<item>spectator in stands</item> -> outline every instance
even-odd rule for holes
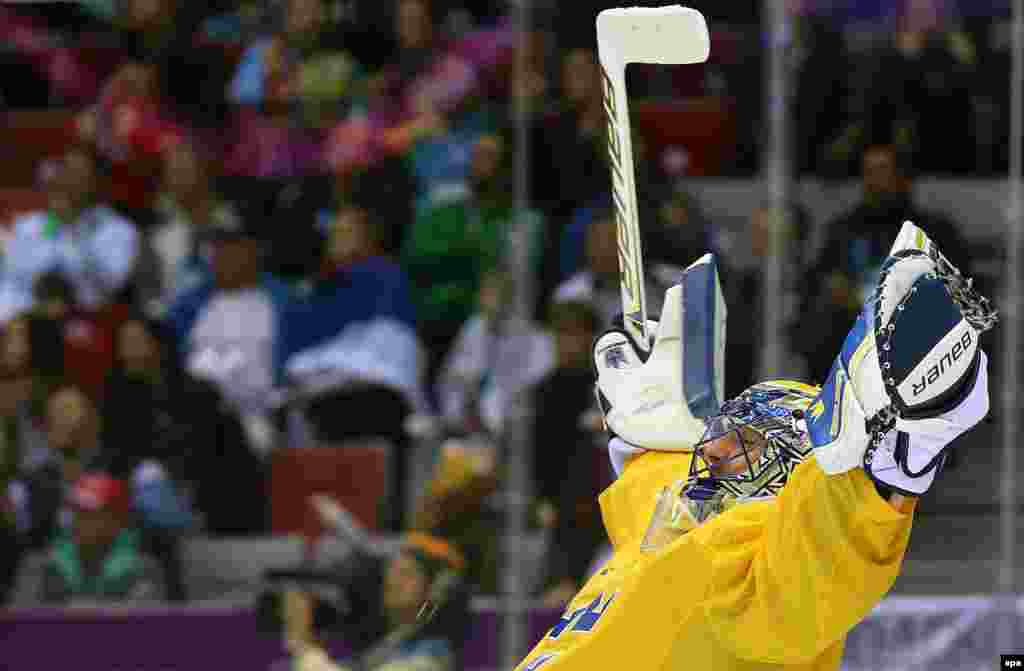
[[[442,359],[462,324],[476,308],[480,281],[485,271],[496,266],[505,250],[513,228],[526,223],[529,231],[523,242],[530,246],[530,270],[537,272],[544,247],[542,217],[532,210],[517,212],[511,200],[509,160],[510,153],[501,135],[486,135],[479,140],[474,149],[469,195],[455,202],[433,206],[418,216],[405,242],[402,261],[412,281],[419,322],[420,334],[430,351],[429,380],[433,380]]]
[[[406,158],[397,156],[386,158],[359,170],[336,172],[332,177],[331,207],[318,212],[318,222],[325,231],[334,220],[338,210],[353,204],[358,207],[374,211],[380,215],[375,224],[381,231],[384,254],[395,257],[400,256],[402,245],[414,218],[415,207],[414,202],[417,187],[416,180]]]
[[[394,31],[398,42],[394,61],[373,75],[368,82],[368,112],[371,122],[377,127],[387,129],[382,139],[385,152],[402,153],[420,137],[444,128],[444,117],[452,111],[479,86],[478,71],[465,57],[454,49],[454,45],[442,37],[436,27],[436,9],[429,0],[399,0],[396,4]]]
[[[840,133],[849,110],[844,108],[849,105],[848,77],[850,58],[844,38],[831,19],[812,12],[812,3],[804,0],[786,3],[792,27],[794,43],[789,50],[791,72],[797,88],[793,105],[794,163],[795,174],[819,173],[830,168],[824,161],[826,148]],[[754,88],[757,94],[762,94],[767,83],[762,69],[751,68],[761,85]],[[753,98],[760,102],[764,98]]]
[[[152,220],[152,206],[157,193],[159,169],[162,152],[184,133],[183,128],[169,120],[160,98],[155,68],[151,64],[130,62],[120,67],[105,83],[95,104],[79,113],[75,126],[78,141],[93,147],[109,167],[108,192],[111,203],[121,211],[127,213],[143,229],[149,228]]]
[[[1012,69],[1012,42],[1004,32],[994,29],[1002,20],[983,12],[979,13],[964,12],[961,22],[965,38],[976,50],[974,75],[972,79],[972,105],[976,130],[974,139],[977,149],[977,159],[972,168],[971,177],[993,177],[1006,174],[1008,170],[1008,154],[1012,145],[1010,138],[1009,108],[1013,87],[1007,85],[1007,75]]]
[[[19,607],[38,605],[114,605],[131,606],[160,604],[165,598],[166,590],[159,566],[156,561],[142,551],[139,531],[132,523],[132,503],[129,483],[102,472],[87,472],[75,481],[69,496],[74,518],[70,532],[62,532],[47,550],[27,557],[19,573],[13,605]]]
[[[0,341],[0,430],[3,436],[0,457],[0,500],[6,495],[17,534],[17,543],[7,555],[14,568],[22,550],[42,547],[48,539],[49,528],[45,525],[33,526],[29,506],[29,491],[26,479],[51,458],[44,428],[46,402],[54,387],[59,384],[60,374],[64,367],[60,333],[50,321],[33,316],[23,315],[10,321],[3,329]]]
[[[519,48],[523,50],[508,76],[513,80],[508,86],[509,100],[508,114],[510,119],[516,118],[517,109],[524,109],[529,113],[532,120],[540,119],[554,112],[555,94],[553,83],[558,79],[550,63],[556,62],[553,36],[550,32],[538,24],[526,33]],[[526,100],[519,108],[520,100]]]
[[[290,591],[285,593],[283,610],[288,648],[298,671],[342,671],[353,667],[370,671],[451,671],[461,667],[462,650],[467,638],[470,618],[467,586],[462,578],[466,563],[460,552],[442,539],[420,533],[407,534],[400,551],[388,560],[380,578],[379,608],[385,613],[389,627],[385,635],[350,661],[351,665],[332,663],[324,649],[328,632],[315,630],[313,600],[306,592]],[[429,617],[421,617],[425,605],[430,609]]]
[[[102,441],[102,422],[93,401],[79,388],[65,385],[57,387],[47,399],[45,425],[47,449],[46,455],[23,474],[28,494],[26,515],[30,525],[30,535],[35,538],[47,537],[54,529],[67,527],[65,503],[66,492],[84,471],[100,469],[130,482],[135,508],[144,527],[172,531],[187,529],[193,522],[189,507],[160,461],[140,455],[137,446],[105,445]]]
[[[40,529],[33,530],[28,507],[29,492],[24,477],[47,459],[46,439],[41,427],[46,397],[63,365],[59,333],[45,321],[23,315],[12,320],[3,327],[0,343],[0,532],[5,550],[0,553],[0,603],[4,602],[13,583],[14,575],[24,552],[42,547],[49,539]]]
[[[8,485],[20,471],[26,450],[20,435],[23,421],[28,421],[27,410],[32,398],[34,382],[30,365],[30,337],[28,319],[13,319],[4,330],[0,354],[0,428],[0,492],[5,492]]]
[[[534,386],[532,391],[536,416],[533,428],[533,454],[532,461],[539,514],[542,524],[553,529],[547,556],[547,568],[543,586],[545,603],[555,607],[565,605],[581,586],[594,553],[605,537],[596,503],[597,494],[611,480],[607,475],[599,481],[598,465],[607,464],[607,454],[601,447],[603,426],[595,404],[591,366],[591,346],[598,332],[598,316],[591,303],[568,301],[551,305],[549,324],[555,341],[556,361],[554,368]]]
[[[100,448],[98,427],[91,403],[79,389],[71,387],[56,387],[45,400],[45,449],[21,475],[26,494],[23,503],[22,517],[26,520],[28,541],[34,545],[46,543],[57,530],[67,527],[65,508],[66,494],[85,470],[105,470],[104,456]]]
[[[410,94],[410,90],[420,78],[431,75],[434,68],[438,67],[445,45],[435,31],[435,18],[429,0],[398,0],[395,5],[393,30],[396,44],[392,62],[372,75],[369,82],[370,109],[398,123],[414,114],[432,111],[428,109],[416,109],[416,99]],[[431,99],[423,103],[433,103]]]
[[[20,492],[19,500],[26,547],[38,547],[49,540],[53,534],[65,532],[70,524],[67,493],[85,470],[101,470],[129,483],[132,503],[144,547],[158,557],[165,572],[169,598],[180,600],[184,598],[184,588],[178,552],[178,539],[182,531],[193,525],[193,518],[185,498],[159,457],[137,442],[147,439],[144,434],[137,435],[133,444],[128,445],[104,442],[101,420],[91,400],[77,387],[65,386],[56,389],[46,404],[46,453],[42,459],[27,465],[18,484]],[[132,422],[130,417],[117,417],[115,421]]]
[[[194,377],[180,366],[171,334],[165,325],[142,313],[131,313],[119,327],[115,343],[115,365],[107,380],[102,405],[102,442],[106,449],[129,467],[149,460],[159,465],[178,489],[183,490],[201,515],[203,530],[210,534],[259,533],[266,527],[267,511],[264,465],[249,449],[246,436],[237,412],[229,406],[211,383]],[[174,539],[165,534],[154,534],[154,543],[167,546]],[[223,487],[230,480],[231,488]]]
[[[867,296],[873,291],[878,270],[904,221],[910,220],[921,226],[960,270],[970,275],[968,247],[958,226],[943,214],[921,209],[913,200],[913,168],[909,156],[892,145],[877,145],[868,148],[863,155],[863,199],[857,206],[828,224],[824,249],[809,271],[804,286],[811,288],[804,296],[799,329],[794,334],[795,346],[808,360],[812,379],[824,380],[832,363],[829,352],[838,351],[846,332]]]
[[[104,76],[103,68],[84,60],[79,45],[64,38],[66,28],[56,25],[52,15],[45,20],[38,15],[39,6],[26,7],[26,3],[5,3],[0,9],[0,38],[6,47],[0,61],[2,76],[0,83],[0,99],[8,108],[41,109],[49,105],[87,102],[93,100]],[[88,21],[87,17],[73,5],[68,4],[59,15],[70,24],[79,28]]]
[[[364,86],[362,68],[347,50],[333,47],[340,41],[326,33],[326,7],[322,0],[288,0],[285,4],[284,20],[276,35],[257,42],[245,52],[230,89],[230,98],[242,104],[238,118],[238,136],[228,156],[226,171],[233,174],[267,177],[287,177],[320,173],[323,154],[321,130],[333,125],[346,116],[354,99],[361,100]]]
[[[670,195],[660,205],[657,211],[657,215],[642,234],[645,254],[645,262],[662,263],[685,268],[706,253],[717,251],[716,233],[711,222],[706,219],[695,197],[680,184],[675,187]]]
[[[411,160],[418,187],[418,203],[427,206],[448,200],[465,193],[466,185],[471,171],[473,148],[482,136],[497,131],[497,118],[481,95],[470,94],[454,109],[443,115],[436,126],[418,136],[411,146]]]
[[[976,49],[968,34],[951,25],[954,16],[944,10],[945,3],[940,0],[906,0],[901,5],[890,40],[870,53],[863,66],[855,71],[851,103],[856,106],[852,122],[830,149],[832,161],[843,163],[855,160],[859,149],[869,143],[892,142],[911,156],[919,171],[930,174],[965,174],[976,164],[974,112],[971,103],[977,74]],[[941,116],[933,113],[941,108]],[[959,130],[950,134],[950,128]]]
[[[477,311],[462,326],[443,364],[438,383],[438,395],[442,416],[449,431],[457,435],[483,434],[493,437],[501,436],[504,411],[514,395],[535,383],[548,373],[554,363],[554,344],[550,336],[530,320],[520,323],[518,317],[504,315],[508,303],[510,279],[506,271],[492,270],[485,275],[480,291]]]
[[[392,495],[385,508],[391,518],[387,525],[400,529],[410,444],[403,425],[411,411],[425,412],[427,404],[422,384],[423,357],[416,331],[416,319],[408,279],[401,266],[383,253],[383,233],[386,225],[375,212],[352,205],[338,212],[330,227],[322,268],[309,295],[293,302],[282,315],[279,348],[286,382],[302,399],[317,438],[327,443],[366,437],[389,437],[394,447],[388,488]]]
[[[139,226],[147,230],[154,220],[153,205],[158,192],[162,153],[179,138],[194,135],[203,146],[222,151],[230,136],[226,93],[229,71],[225,49],[202,39],[199,29],[206,16],[234,3],[230,0],[188,4],[177,0],[127,0],[112,8],[112,21],[118,32],[116,38],[121,54],[116,70],[106,80],[95,103],[80,114],[78,129],[81,141],[95,144],[99,152],[110,164],[110,196],[113,203],[128,213]]]
[[[611,182],[606,160],[605,121],[601,75],[595,50],[588,48],[571,48],[564,52],[561,75],[561,103],[559,111],[536,128],[531,144],[533,161],[532,192],[544,213],[557,219],[567,219],[576,207],[588,204],[609,193]]]
[[[31,470],[46,460],[47,446],[42,428],[47,398],[59,382],[64,363],[61,334],[48,320],[31,315],[22,315],[5,324],[0,342],[0,374],[2,378],[0,397],[3,410],[4,450],[8,454],[7,464],[13,468],[12,476]]]
[[[726,332],[728,359],[726,367],[725,394],[727,398],[736,396],[759,379],[759,366],[764,334],[762,277],[767,264],[779,262],[771,256],[771,227],[773,212],[771,204],[763,204],[754,209],[749,219],[747,227],[728,251],[718,257],[722,287],[726,305],[744,306],[729,312]],[[793,272],[783,272],[781,291],[777,304],[782,312],[779,316],[786,321],[798,300],[797,296],[807,290],[802,280],[806,265],[805,251],[810,230],[809,215],[803,207],[795,203],[788,208],[787,228],[782,232],[785,257],[783,268],[793,268]],[[807,322],[800,322],[799,328],[807,328]]]
[[[120,31],[120,43],[127,53],[132,64],[143,64],[152,68],[156,90],[165,114],[186,126],[217,129],[223,126],[227,110],[226,91],[230,73],[225,53],[220,47],[197,38],[197,33],[206,17],[238,4],[232,0],[217,0],[201,3],[191,3],[174,0],[127,0],[113,18]]]
[[[23,553],[30,545],[28,518],[25,513],[27,504],[27,490],[20,477],[45,448],[43,436],[37,428],[33,411],[39,412],[35,402],[44,394],[45,383],[33,373],[32,325],[28,318],[22,317],[10,321],[4,328],[0,342],[0,542],[5,549],[0,554],[0,605],[5,602]]]
[[[322,40],[326,9],[322,0],[287,0],[283,26],[277,35],[258,41],[246,50],[230,87],[230,98],[237,103],[260,106],[264,111],[282,113],[299,112],[303,121],[312,126],[320,126],[343,116],[348,101],[361,85],[362,68],[345,49],[330,48],[330,43]]]
[[[518,68],[512,45],[518,38],[511,25],[504,22],[495,29],[485,29],[466,33],[455,30],[449,24],[447,32],[452,40],[450,49],[464,59],[471,69],[466,71],[467,80],[474,71],[475,83],[467,88],[459,98],[442,105],[431,105],[428,109],[437,114],[437,123],[425,123],[411,141],[412,164],[418,183],[418,203],[424,205],[448,199],[464,192],[472,164],[472,149],[481,135],[495,132],[501,127],[512,127],[514,119],[510,117],[507,103],[509,82]],[[461,8],[455,7],[448,11],[449,19],[460,14]],[[443,11],[444,3],[435,3],[434,7]]]
[[[73,287],[76,302],[89,309],[100,309],[117,299],[128,286],[134,272],[140,244],[135,226],[98,201],[97,188],[97,164],[95,154],[77,145],[67,151],[50,188],[49,209],[23,216],[15,222],[13,236],[7,245],[0,291],[0,322],[6,321],[34,304],[33,290],[36,280],[46,272],[59,272]]]
[[[387,387],[404,400],[404,405],[422,410],[423,400],[419,377],[419,347],[415,332],[416,319],[407,277],[401,267],[383,251],[385,223],[377,211],[352,203],[338,212],[329,226],[323,260],[308,295],[290,305],[283,318],[280,346],[286,373],[292,383],[323,390],[323,382],[315,376],[332,370],[339,375],[332,384],[346,386],[355,380]]]
[[[663,201],[658,202],[656,208],[645,208],[640,217],[645,224],[641,231],[645,262],[652,264],[664,264],[685,268],[705,253],[717,251],[717,229],[706,218],[694,196],[678,183]],[[604,216],[609,207],[601,203],[578,208],[571,223],[562,235],[559,262],[561,280],[576,274],[585,261],[586,251],[587,229],[597,217]]]
[[[280,365],[278,348],[281,329],[280,316],[290,297],[291,291],[278,280],[263,272],[263,234],[248,221],[232,213],[227,213],[206,230],[212,256],[212,279],[181,295],[170,308],[168,317],[186,367],[191,374],[212,382],[243,418],[251,448],[261,455],[273,448],[274,434],[269,420],[277,402],[275,387]]]
[[[789,20],[785,54],[788,76],[795,89],[790,104],[792,143],[791,158],[794,175],[824,174],[834,177],[852,176],[856,168],[846,165],[857,160],[852,154],[838,164],[829,161],[829,150],[855,138],[840,138],[851,115],[857,113],[860,101],[850,97],[851,71],[853,67],[839,20],[835,16],[824,14],[813,0],[787,0],[784,4]],[[740,53],[723,66],[725,95],[734,99],[735,128],[740,132],[730,174],[754,175],[763,152],[769,122],[764,113],[764,98],[769,82],[764,69],[770,52],[760,40],[743,38],[758,34],[762,29],[755,18],[751,17],[743,28],[750,32],[734,34],[741,40]],[[709,3],[711,14],[721,21],[722,8]],[[855,146],[843,151],[855,151]]]
[[[518,35],[510,21],[500,21],[497,26],[466,32],[455,29],[449,38],[438,29],[438,18],[444,9],[427,0],[403,0],[397,4],[392,18],[396,45],[391,54],[392,60],[368,79],[367,115],[353,117],[340,124],[332,131],[326,151],[326,160],[334,171],[346,171],[372,163],[386,157],[403,155],[422,141],[428,143],[426,161],[416,166],[428,182],[463,176],[467,165],[465,145],[492,122],[480,118],[478,104],[484,100],[504,97],[496,93],[506,87],[492,84],[500,81],[500,69],[509,63]],[[430,184],[423,184],[425,198],[430,196]],[[444,146],[450,142],[455,152],[448,152]]]
[[[73,289],[65,277],[55,271],[43,275],[36,281],[35,294],[37,307],[31,315],[34,328],[50,335],[47,340],[37,342],[34,348],[46,348],[46,368],[52,377],[59,377],[80,387],[93,398],[98,397],[114,359],[114,334],[128,306],[118,303],[101,310],[84,309],[75,299]]]
[[[556,303],[579,301],[592,304],[597,312],[601,330],[607,328],[622,311],[619,277],[619,263],[616,224],[611,211],[603,210],[586,229],[585,250],[585,264],[583,268],[562,282],[555,290],[552,301]],[[660,313],[660,302],[666,289],[677,281],[678,269],[655,264],[647,270],[645,277],[647,282],[646,296],[649,316]]]
[[[531,132],[531,194],[547,217],[549,247],[546,254],[540,294],[543,300],[538,306],[540,318],[558,284],[579,270],[584,254],[586,230],[594,219],[612,207],[610,171],[606,157],[606,140],[601,76],[594,49],[575,47],[565,52],[561,80],[562,99],[557,111],[533,124]],[[640,222],[653,222],[659,217],[658,208],[670,194],[659,161],[651,158],[645,138],[635,128],[632,137]]]
[[[203,230],[219,215],[224,215],[219,210],[224,207],[214,187],[211,161],[191,142],[183,141],[174,145],[164,153],[162,194],[157,203],[157,225],[148,238],[150,251],[156,259],[153,297],[169,304],[180,292],[192,287],[209,274],[209,268],[200,255],[200,240]]]

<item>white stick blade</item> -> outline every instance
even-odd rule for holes
[[[604,10],[597,16],[597,35],[602,55],[611,56],[622,63],[675,64],[690,64],[706,62],[710,53],[710,37],[704,16],[697,10],[677,5],[656,8],[619,8]]]

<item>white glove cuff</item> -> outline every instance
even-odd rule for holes
[[[953,440],[980,422],[989,412],[989,400],[987,370],[987,358],[984,352],[979,352],[980,357],[978,373],[973,386],[965,399],[955,408],[939,417],[922,420],[897,420],[895,429],[888,434],[879,449],[874,452],[871,462],[865,465],[873,479],[897,491],[912,495],[924,494],[931,486],[940,468],[928,468]],[[905,441],[906,453],[906,464],[901,466],[896,460],[896,452],[899,441]]]
[[[978,372],[972,389],[958,405],[948,412],[933,418],[914,420],[897,419],[895,426],[897,430],[916,435],[925,435],[944,440],[943,446],[980,422],[989,413],[990,403],[988,390],[987,357],[984,351],[979,350]]]

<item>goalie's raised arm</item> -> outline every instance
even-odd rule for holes
[[[712,568],[707,610],[711,630],[739,657],[783,665],[831,658],[838,667],[844,636],[883,598],[898,575],[909,537],[914,498],[929,490],[942,467],[949,443],[982,420],[990,408],[986,356],[978,346],[978,334],[994,324],[995,313],[928,241],[923,232],[911,226],[900,239],[922,242],[910,248],[899,243],[884,267],[878,290],[849,334],[825,384],[805,415],[813,458],[795,469],[772,507],[737,507],[732,513],[732,526],[746,527],[747,541],[740,544],[705,525],[694,530],[692,537],[704,545]],[[711,454],[721,457],[720,439],[698,447],[696,457],[714,465]],[[903,508],[882,503],[893,495],[911,497]],[[771,637],[752,637],[749,632],[771,630]],[[765,440],[756,456],[771,449]]]

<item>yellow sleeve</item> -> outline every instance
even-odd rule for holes
[[[827,477],[813,458],[798,466],[776,500],[741,505],[693,531],[712,568],[704,609],[710,629],[722,644],[744,660],[789,664],[811,661],[841,639],[882,599],[898,576],[912,526],[912,513],[899,513],[880,497],[862,469]]]

